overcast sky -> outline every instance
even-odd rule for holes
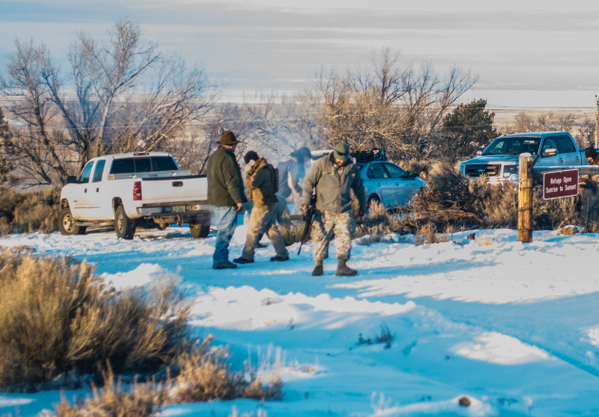
[[[163,50],[178,53],[189,62],[203,65],[214,80],[228,88],[225,97],[237,97],[244,91],[250,93],[257,90],[297,90],[309,85],[317,67],[322,65],[342,68],[367,59],[372,50],[388,46],[399,50],[406,61],[420,62],[428,58],[440,73],[456,64],[479,75],[479,81],[467,98],[486,98],[494,106],[591,107],[599,90],[599,1],[504,1],[492,3],[483,1],[403,1],[305,0],[292,2],[280,0],[223,0],[216,2],[197,0],[164,1],[110,0],[94,0],[10,1],[0,0],[0,63],[3,67],[17,37],[46,43],[55,55],[62,56],[78,31],[85,31],[95,36],[105,36],[108,28],[118,19],[126,16],[140,25],[146,37],[159,43]]]

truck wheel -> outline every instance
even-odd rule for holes
[[[65,207],[60,211],[58,219],[58,228],[62,235],[72,235],[83,234],[85,231],[85,228],[77,226],[69,207]],[[81,231],[83,228],[83,233]]]
[[[136,229],[135,221],[128,218],[126,214],[122,205],[119,205],[116,210],[115,225],[115,230],[117,237],[124,239],[130,240],[134,237]]]
[[[209,234],[210,230],[210,224],[208,223],[201,223],[199,224],[194,224],[190,225],[190,229],[192,237],[195,238],[207,238]]]

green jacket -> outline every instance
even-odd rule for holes
[[[255,207],[264,207],[271,206],[279,202],[275,192],[275,179],[274,168],[263,158],[256,161],[252,167],[246,173],[246,182],[248,189],[248,197],[253,202]]]
[[[240,169],[233,153],[230,152],[221,146],[209,157],[207,164],[208,196],[208,204],[219,207],[235,206],[239,203],[243,203],[247,202],[244,192]]]
[[[309,204],[313,189],[316,188],[316,208],[320,211],[326,211],[336,213],[344,213],[352,210],[350,191],[353,190],[360,205],[364,207],[367,205],[365,189],[363,183],[359,170],[353,163],[348,160],[343,166],[338,167],[333,163],[332,154],[321,158],[314,163],[307,173],[303,183],[302,204]]]

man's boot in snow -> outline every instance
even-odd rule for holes
[[[323,262],[316,262],[315,268],[314,269],[312,273],[313,276],[322,276],[324,272],[323,267]]]
[[[342,259],[338,259],[338,266],[336,274],[338,276],[353,276],[358,274],[359,273],[355,270],[350,268],[346,265],[346,260]]]

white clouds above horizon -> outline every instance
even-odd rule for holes
[[[441,72],[451,65],[460,65],[481,75],[477,88],[494,90],[511,89],[545,89],[599,90],[595,75],[599,62],[595,44],[599,29],[599,3],[579,2],[547,4],[540,2],[506,1],[489,6],[479,1],[370,1],[366,10],[364,1],[350,0],[340,1],[305,0],[301,3],[277,0],[223,0],[219,1],[185,0],[174,1],[107,0],[101,4],[89,1],[62,0],[49,4],[41,0],[11,1],[0,0],[0,55],[12,51],[14,37],[43,41],[58,54],[63,53],[78,31],[83,30],[102,37],[115,20],[126,15],[140,25],[148,38],[159,42],[163,49],[180,54],[189,62],[204,64],[214,78],[222,80],[234,89],[294,89],[304,86],[298,80],[310,79],[319,65],[341,67],[367,59],[373,48],[389,46],[401,51],[406,60],[430,59]]]

